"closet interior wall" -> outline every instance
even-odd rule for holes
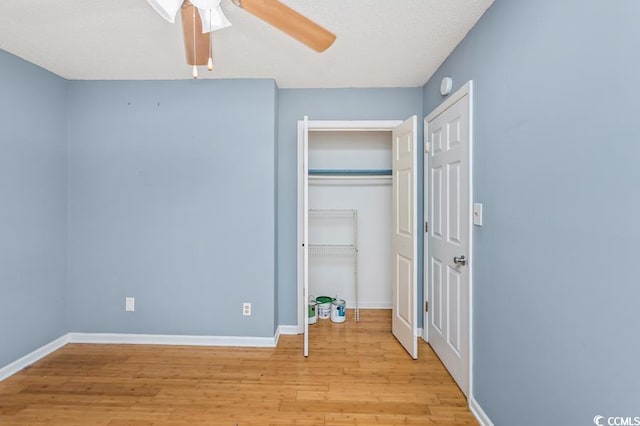
[[[309,210],[357,210],[358,302],[360,308],[391,308],[390,262],[391,190],[391,131],[309,131]],[[332,255],[328,256],[309,256],[309,294],[316,296],[323,295],[345,299],[349,308],[355,307],[354,262],[350,255]],[[309,225],[309,240],[311,244],[351,244],[352,231],[348,220],[314,221],[310,216]]]

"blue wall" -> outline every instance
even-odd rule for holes
[[[69,103],[69,255],[72,260],[69,271],[70,331],[97,332],[253,336],[273,336],[275,293],[275,117],[275,83],[270,80],[201,80],[197,81],[70,82]],[[127,314],[124,309],[125,296],[136,297],[136,312]],[[252,302],[252,317],[242,317],[242,302]]]
[[[66,133],[66,81],[13,55],[0,50],[0,301],[0,368],[66,333],[65,308],[66,304],[67,220],[66,176],[67,158]]]
[[[397,119],[404,120],[414,115],[418,115],[418,144],[422,147],[422,93],[420,88],[392,88],[388,89],[283,89],[279,90],[278,145],[278,191],[278,267],[279,273],[278,294],[279,324],[293,325],[297,324],[297,235],[297,121],[308,115],[310,120],[382,120]],[[419,158],[418,194],[422,195],[422,158]],[[419,209],[418,222],[422,217],[422,198],[418,204]],[[422,300],[422,280],[419,281],[419,300]],[[422,240],[418,240],[421,259]],[[418,277],[423,277],[421,268]],[[419,321],[423,321],[420,314]]]
[[[606,416],[640,416],[640,350],[638,308],[640,288],[635,262],[640,255],[640,227],[637,213],[640,208],[640,128],[635,124],[640,107],[640,91],[636,83],[640,70],[639,1],[619,0],[613,2],[497,0],[490,9],[424,88],[424,109],[426,114],[443,100],[437,91],[442,77],[452,76],[456,87],[473,78],[475,85],[474,200],[484,203],[484,227],[475,229],[474,268],[474,396],[496,425],[587,425],[598,414]]]

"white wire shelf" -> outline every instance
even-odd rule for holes
[[[358,211],[354,209],[309,209],[308,214],[309,224],[313,223],[317,226],[327,226],[330,228],[334,228],[347,225],[351,236],[351,241],[337,241],[333,240],[334,244],[308,244],[308,252],[310,256],[320,257],[337,256],[346,256],[352,264],[353,274],[353,282],[355,294],[355,319],[359,322],[358,288]]]

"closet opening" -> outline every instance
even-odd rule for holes
[[[359,321],[359,309],[391,309],[390,261],[391,233],[391,186],[392,182],[391,159],[392,131],[310,131],[308,142],[308,198],[309,266],[308,273],[310,297],[327,296],[346,301],[347,321]]]
[[[338,329],[345,326],[340,317],[327,314],[327,305],[315,307],[317,318],[310,317],[309,302],[320,296],[346,301],[347,323],[360,321],[362,309],[387,309],[393,328],[393,333],[413,357],[417,356],[415,332],[416,328],[415,263],[415,203],[415,162],[416,116],[405,121],[301,121],[298,127],[299,143],[298,210],[299,332],[304,334],[304,355],[308,356],[309,338],[314,329],[330,327]],[[398,252],[398,246],[408,247],[409,254]]]

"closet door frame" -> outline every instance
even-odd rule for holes
[[[335,131],[343,132],[376,131],[390,132],[398,126],[403,123],[403,120],[305,120],[298,120],[298,195],[304,194],[309,188],[302,188],[301,185],[308,185],[308,179],[305,179],[304,173],[308,168],[308,164],[303,164],[303,161],[308,161],[304,155],[299,154],[303,152],[308,152],[308,133],[324,131],[328,132]],[[297,202],[298,216],[297,249],[298,257],[297,309],[298,315],[298,334],[306,333],[305,326],[305,316],[307,313],[307,302],[304,292],[304,278],[305,268],[301,263],[304,258],[301,253],[306,245],[304,227],[304,208],[301,198]]]

